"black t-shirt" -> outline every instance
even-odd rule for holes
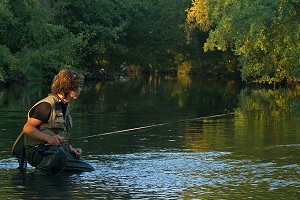
[[[39,104],[34,108],[33,113],[31,117],[42,121],[43,123],[47,123],[49,119],[51,113],[51,109],[52,109],[50,104],[45,102],[43,102]]]
[[[34,108],[33,113],[31,117],[42,121],[43,123],[47,123],[50,117],[51,111],[52,109],[50,104],[46,102],[43,102],[39,104]],[[65,104],[62,102],[60,102],[60,105],[62,109],[63,114],[65,117],[65,113],[67,106],[67,104]]]

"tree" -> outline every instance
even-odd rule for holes
[[[188,30],[192,31],[197,27],[204,31],[209,31],[209,36],[204,45],[204,51],[213,51],[217,50],[222,51],[230,50],[238,57],[242,78],[246,81],[265,82],[272,83],[296,80],[300,78],[299,39],[300,30],[299,17],[299,10],[300,2],[295,0],[226,0],[222,1],[214,0],[194,0],[192,6],[188,11],[187,20]]]
[[[6,34],[7,29],[11,23],[15,23],[13,13],[12,13],[10,8],[9,1],[8,0],[4,0],[0,2],[0,53],[0,58],[1,56],[0,65],[0,81],[5,81],[11,78],[12,74],[18,71],[19,71],[18,66],[18,61],[15,57],[10,50],[2,41],[5,41],[5,38],[3,38]]]
[[[136,65],[141,66],[144,71],[172,71],[176,67],[177,57],[184,57],[184,59],[189,59],[189,52],[190,46],[187,45],[184,30],[181,26],[184,24],[185,16],[185,10],[190,5],[188,1],[160,0],[144,0],[133,3],[132,21],[126,30],[126,37],[124,43],[129,49],[126,59],[129,63]]]
[[[43,78],[51,76],[55,73],[62,67],[69,66],[78,67],[80,62],[80,51],[77,50],[84,45],[84,41],[80,36],[76,36],[70,32],[63,26],[52,23],[52,11],[46,1],[32,0],[19,0],[11,1],[5,0],[0,3],[1,12],[0,16],[1,20],[0,24],[1,28],[0,35],[0,54],[4,57],[0,65],[0,75],[2,82],[25,77],[29,79]]]
[[[120,66],[122,62],[120,58],[127,52],[127,48],[120,42],[124,36],[124,31],[131,19],[129,10],[131,5],[125,3],[129,1],[95,0],[91,1],[71,0],[51,0],[51,5],[56,12],[55,17],[56,23],[66,27],[71,32],[76,35],[81,35],[87,43],[82,52],[84,64],[93,75],[94,76],[98,76],[102,74],[100,72],[110,73],[115,66]]]

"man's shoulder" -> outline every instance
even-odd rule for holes
[[[52,94],[49,95],[40,101],[41,102],[46,102],[51,104],[52,105],[56,105],[54,104],[59,102],[59,99],[54,95],[50,95]]]
[[[48,95],[48,96],[35,103],[33,107],[31,108],[34,108],[39,105],[42,104],[47,103],[48,105],[49,103],[52,108],[55,108],[56,104],[59,102],[57,98],[56,97],[52,95]]]

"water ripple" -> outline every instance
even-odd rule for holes
[[[54,199],[66,195],[73,199],[107,198],[112,199],[147,199],[151,198],[162,199],[194,198],[205,197],[221,199],[226,195],[226,199],[231,199],[229,194],[233,194],[234,199],[238,196],[249,197],[249,194],[253,194],[252,198],[257,198],[261,195],[265,195],[272,191],[275,196],[277,191],[287,189],[295,195],[300,187],[300,168],[299,164],[279,165],[273,162],[264,162],[247,159],[236,159],[234,154],[227,152],[200,152],[196,153],[186,152],[147,152],[145,153],[119,154],[95,155],[89,155],[90,162],[96,167],[96,171],[89,173],[74,174],[65,176],[64,175],[53,177],[35,177],[30,169],[28,173],[21,177],[16,176],[15,169],[17,166],[14,159],[5,159],[0,161],[1,170],[9,170],[13,178],[12,185],[2,182],[0,192],[4,190],[15,190],[14,194],[22,195],[26,197],[37,197],[40,199],[44,199],[43,192],[52,193]],[[5,180],[8,178],[0,176],[0,180]],[[37,192],[27,192],[32,190],[37,190]]]

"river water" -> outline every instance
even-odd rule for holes
[[[123,80],[111,82],[87,82],[83,88],[80,98],[72,103],[74,127],[72,132],[73,146],[83,148],[83,158],[95,166],[96,170],[88,173],[72,174],[60,174],[56,176],[37,176],[31,166],[24,174],[18,173],[16,160],[10,156],[10,148],[25,122],[28,109],[37,101],[46,96],[49,91],[49,84],[32,83],[21,86],[17,84],[7,87],[0,87],[0,199],[251,199],[300,199],[300,92],[296,89],[278,88],[280,89],[242,86],[236,81],[220,81],[200,80],[195,78],[150,77],[136,80]]]

